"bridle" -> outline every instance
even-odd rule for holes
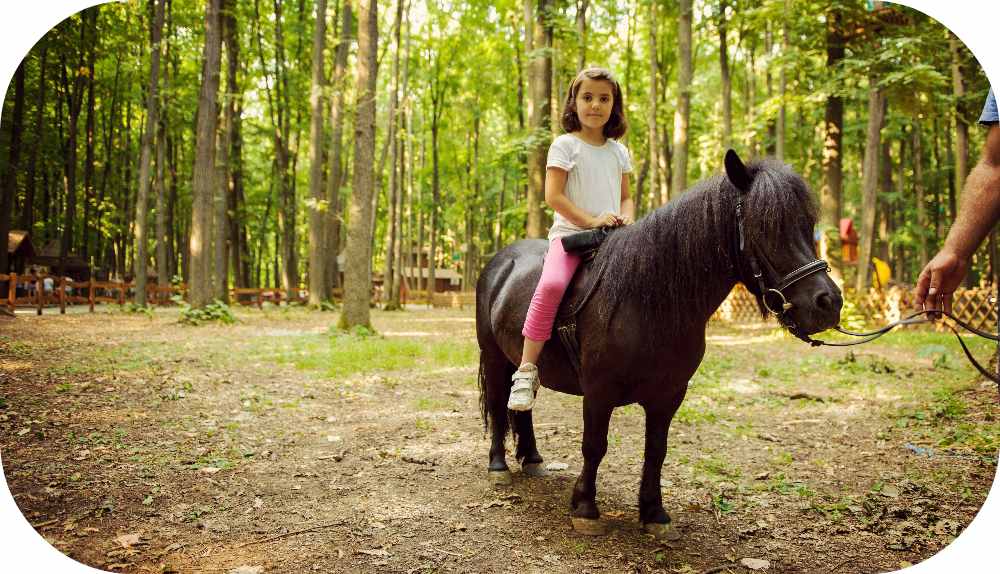
[[[823,344],[812,339],[805,333],[787,316],[787,312],[792,309],[793,305],[784,294],[785,290],[797,282],[820,271],[830,272],[830,266],[825,260],[815,259],[786,274],[777,281],[774,287],[768,287],[753,247],[749,248],[745,238],[743,210],[743,199],[745,192],[737,188],[736,217],[739,253],[748,263],[760,294],[761,300],[767,311],[775,315],[778,321],[796,337],[814,346]],[[762,253],[759,258],[772,275],[779,275],[773,266]]]

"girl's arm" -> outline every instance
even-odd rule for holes
[[[572,203],[565,194],[565,186],[568,176],[568,172],[552,166],[546,169],[545,186],[545,203],[574,225],[584,229],[616,225],[617,218],[614,214],[607,212],[596,216],[592,216]]]
[[[630,195],[629,186],[629,173],[624,173],[621,179],[621,187],[620,218],[623,225],[632,224],[635,220],[635,211],[634,202]]]

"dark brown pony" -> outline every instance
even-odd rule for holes
[[[744,164],[732,150],[725,157],[726,174],[701,183],[633,225],[615,231],[605,241],[591,265],[580,268],[563,301],[563,307],[574,304],[597,278],[589,299],[576,316],[581,365],[578,375],[557,336],[548,341],[538,362],[541,384],[551,390],[583,396],[583,469],[574,486],[571,503],[574,526],[582,531],[601,530],[596,502],[596,472],[606,451],[609,421],[614,408],[638,402],[646,413],[645,455],[639,497],[639,517],[645,529],[664,537],[670,520],[662,505],[660,479],[669,425],[705,352],[706,323],[737,282],[743,282],[756,297],[765,317],[769,308],[783,311],[780,321],[797,335],[812,334],[837,325],[842,304],[841,293],[824,271],[827,266],[816,258],[813,236],[817,208],[806,182],[784,164],[767,160]],[[507,412],[506,405],[523,344],[521,331],[547,248],[545,240],[521,240],[503,249],[485,266],[477,285],[477,336],[481,352],[479,380],[482,415],[492,437],[488,469],[494,483],[510,483],[511,477],[505,458],[504,440],[509,427],[516,440],[515,455],[527,475],[543,473],[533,430],[531,412]],[[783,291],[778,299],[771,289]]]

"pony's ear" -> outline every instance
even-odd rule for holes
[[[746,166],[734,150],[730,149],[725,153],[724,164],[727,177],[734,186],[741,191],[745,192],[749,191],[751,183],[751,179]]]

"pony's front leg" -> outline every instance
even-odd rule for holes
[[[676,530],[670,527],[671,519],[663,507],[660,482],[662,467],[665,458],[669,425],[678,405],[674,404],[667,410],[645,406],[646,415],[644,464],[639,494],[639,514],[644,530],[655,535],[658,539],[676,539]]]
[[[596,481],[598,468],[607,451],[607,434],[614,403],[585,396],[583,401],[584,421],[584,430],[582,450],[584,461],[583,468],[574,486],[571,503],[572,507],[572,521],[575,530],[585,534],[604,534],[605,528],[598,520],[600,515],[596,502]]]

